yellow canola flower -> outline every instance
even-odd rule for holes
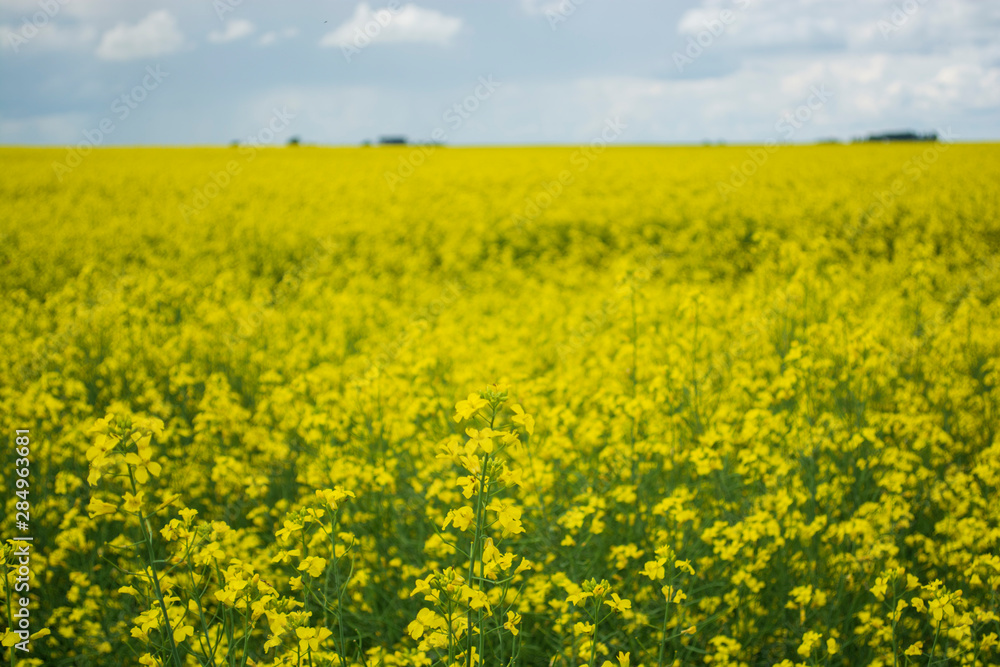
[[[193,626],[189,625],[182,625],[175,628],[173,632],[173,638],[176,643],[180,643],[184,641],[189,637],[193,636],[194,632]]]
[[[468,530],[474,519],[474,510],[470,507],[465,506],[456,510],[449,511],[442,526],[442,530],[446,529],[450,523],[457,528],[462,531]]]
[[[116,513],[118,508],[114,505],[100,500],[96,498],[92,498],[88,506],[88,512],[91,518],[104,515],[108,515]]]
[[[312,628],[300,627],[296,629],[296,634],[299,639],[299,646],[301,650],[305,651],[309,650],[318,652],[320,644],[332,635],[333,633],[325,627],[319,628]]]
[[[687,595],[680,589],[669,586],[662,586],[661,592],[667,602],[680,603],[687,599]]]
[[[629,667],[630,663],[630,652],[619,652],[616,658],[618,664],[617,667]],[[616,667],[615,664],[610,661],[604,661],[601,667]]]
[[[521,521],[522,511],[521,509],[506,501],[495,500],[488,504],[486,510],[497,512],[497,521],[502,530],[502,537],[504,538],[526,532]]]
[[[457,483],[459,486],[463,487],[463,496],[467,499],[471,499],[477,491],[479,487],[479,481],[477,477],[469,476],[463,476],[458,478]]]
[[[318,489],[315,493],[326,505],[335,510],[338,508],[339,504],[348,498],[356,498],[355,494],[351,491],[338,486],[333,489]]]
[[[124,502],[121,508],[130,513],[137,513],[141,510],[143,497],[143,492],[139,491],[136,495],[128,492],[124,493]]]
[[[530,415],[525,413],[523,408],[518,403],[510,407],[515,414],[511,421],[516,424],[523,425],[526,431],[529,435],[533,435],[534,423],[534,418]]]
[[[310,576],[315,578],[321,576],[327,565],[327,559],[320,557],[311,556],[302,560],[297,569],[300,571],[306,571]]]
[[[632,604],[629,600],[620,598],[620,596],[616,593],[611,593],[611,599],[605,599],[604,604],[608,605],[615,611],[620,613],[631,609]]]
[[[883,600],[887,591],[888,579],[884,577],[877,577],[874,585],[872,586],[871,591],[878,600]]]
[[[156,477],[160,475],[162,470],[161,464],[152,460],[152,448],[150,444],[152,436],[152,434],[146,434],[136,442],[137,448],[137,453],[130,452],[125,455],[125,463],[134,467],[134,474],[137,482],[144,485],[148,480],[150,475]]]
[[[422,579],[417,579],[413,589],[408,597],[413,597],[419,594],[422,594],[426,596],[432,594],[433,590],[431,586],[436,577],[433,573]]]
[[[519,626],[521,622],[521,615],[512,611],[507,611],[507,619],[502,626],[509,631],[513,636],[517,636],[519,633]]]
[[[488,428],[480,430],[470,428],[466,428],[466,434],[470,437],[469,446],[474,449],[479,448],[487,454],[491,454],[494,450],[493,437],[500,434]]]
[[[489,599],[483,591],[474,589],[466,585],[461,586],[460,598],[473,610],[484,609],[489,613],[490,608]]]
[[[283,521],[283,527],[276,532],[275,535],[278,540],[283,540],[289,538],[294,533],[302,530],[303,524],[297,521],[292,521],[287,519]]]
[[[471,393],[466,400],[460,401],[455,405],[456,413],[453,419],[457,422],[468,419],[475,415],[479,410],[488,405],[488,401],[475,393]]]
[[[676,560],[674,564],[675,568],[687,571],[691,576],[695,575],[695,571],[689,560]]]
[[[277,554],[271,559],[271,563],[279,563],[277,562],[286,563],[294,558],[298,558],[301,554],[300,550],[296,549],[290,550],[279,550]]]
[[[508,488],[514,486],[523,487],[523,471],[521,468],[505,469],[504,472],[500,474],[498,478],[501,483]]]
[[[662,580],[665,576],[665,568],[666,558],[661,558],[655,560],[647,561],[644,566],[642,574],[654,581]]]
[[[812,631],[808,631],[803,634],[803,639],[797,650],[797,653],[804,658],[807,658],[811,653],[822,637],[820,633]]]
[[[423,635],[426,630],[435,628],[444,629],[448,626],[445,619],[441,617],[430,609],[422,608],[418,613],[416,619],[407,626],[407,634],[414,639],[418,639]]]

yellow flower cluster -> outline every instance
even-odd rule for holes
[[[4,433],[31,431],[31,654],[17,653],[18,557],[4,542],[0,635],[4,655],[23,664],[457,667],[550,665],[559,667],[1000,665],[1000,148],[987,145],[950,145],[904,195],[881,200],[926,145],[783,147],[748,183],[721,196],[715,185],[745,148],[609,148],[555,195],[546,189],[570,160],[572,148],[442,150],[389,193],[382,178],[400,159],[395,149],[266,149],[197,211],[179,209],[232,157],[228,150],[98,150],[60,183],[50,171],[57,150],[0,149],[0,278],[6,301],[0,320],[0,418]],[[5,486],[9,532],[18,498]]]

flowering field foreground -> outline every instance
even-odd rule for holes
[[[1000,665],[1000,381],[1000,146],[912,144],[781,148],[752,169],[747,148],[435,149],[414,167],[409,149],[97,150],[68,172],[51,168],[66,150],[0,149],[0,276],[5,306],[0,317],[0,419],[10,452],[2,473],[6,539],[15,536],[17,502],[30,503],[30,593],[19,592],[16,546],[5,541],[6,583],[0,614],[4,659],[35,665],[647,665]],[[15,430],[30,432],[30,476],[14,476]],[[25,594],[30,612],[30,653],[10,626]]]

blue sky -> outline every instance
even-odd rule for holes
[[[0,144],[63,145],[98,137],[102,145],[161,144],[223,144],[252,137],[279,144],[294,135],[309,143],[354,144],[390,133],[421,140],[443,136],[448,144],[579,143],[598,136],[609,121],[624,125],[622,143],[666,143],[807,141],[898,129],[949,131],[961,140],[1000,140],[1000,3],[969,0],[684,0],[673,2],[638,0],[321,1],[206,0],[0,0]]]

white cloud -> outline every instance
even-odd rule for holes
[[[73,26],[64,26],[51,22],[34,31],[23,26],[0,24],[0,42],[5,46],[3,50],[18,53],[23,50],[58,51],[63,51],[87,48],[96,39],[97,31],[93,28],[85,25]]]
[[[99,58],[106,60],[130,60],[165,55],[179,50],[184,45],[184,38],[177,25],[176,20],[168,10],[159,10],[150,14],[136,24],[132,25],[121,23],[104,33],[96,53]]]
[[[995,41],[995,35],[1000,28],[1000,4],[970,0],[952,0],[946,3],[923,0],[904,2],[897,0],[841,0],[835,3],[818,3],[814,0],[751,0],[744,2],[702,0],[698,5],[684,12],[677,24],[677,33],[687,36],[708,32],[703,38],[712,50],[800,51],[812,54],[820,51],[911,52],[945,51],[967,43],[988,44]],[[728,12],[729,20],[722,25],[723,12]],[[544,0],[522,0],[540,2]]]
[[[294,37],[298,34],[298,29],[289,27],[284,29],[279,32],[275,31],[269,31],[265,33],[259,38],[258,43],[261,46],[269,46],[280,40],[287,39]]]
[[[747,5],[719,0],[703,0],[680,16],[676,31],[688,42],[697,39],[703,55],[684,67],[685,81],[673,80],[679,90],[688,89],[692,106],[704,110],[702,121],[692,118],[674,130],[746,141],[769,131],[769,119],[796,108],[812,86],[827,86],[835,95],[793,139],[797,141],[826,135],[853,136],[886,129],[905,128],[923,131],[944,127],[961,117],[967,124],[1000,106],[1000,47],[994,37],[1000,29],[1000,4],[958,0],[947,3],[889,0],[848,0],[823,4],[823,11],[817,11],[817,0],[754,0]],[[636,113],[662,109],[662,101],[652,96],[635,105]],[[723,10],[731,11],[723,31],[718,29]],[[620,99],[640,99],[625,90]],[[662,71],[672,74],[669,64]],[[691,89],[693,81],[703,85]],[[731,101],[742,101],[737,109]]]
[[[234,41],[250,35],[255,31],[255,27],[253,23],[244,19],[237,19],[226,22],[224,30],[213,30],[208,35],[208,41],[215,43],[224,43]]]
[[[320,45],[326,47],[361,47],[369,40],[373,43],[426,43],[446,46],[462,27],[462,19],[445,15],[435,10],[422,8],[412,3],[407,4],[394,11],[390,9],[373,10],[367,2],[361,2],[356,8],[352,18],[322,37]]]
[[[984,65],[972,50],[967,55],[943,54],[907,54],[891,58],[881,54],[815,54],[809,57],[794,53],[755,59],[747,65],[717,77],[696,79],[660,79],[640,76],[584,77],[557,82],[510,83],[485,112],[495,125],[484,137],[513,142],[557,141],[586,142],[607,117],[618,117],[629,126],[627,137],[650,141],[690,141],[724,139],[735,142],[759,142],[771,137],[779,141],[802,142],[833,136],[845,139],[877,131],[908,129],[924,132],[953,127],[963,138],[983,129],[963,126],[969,110],[985,111],[1000,108],[1000,67]],[[778,123],[803,105],[816,102],[816,90],[824,94],[806,122],[789,136]]]

